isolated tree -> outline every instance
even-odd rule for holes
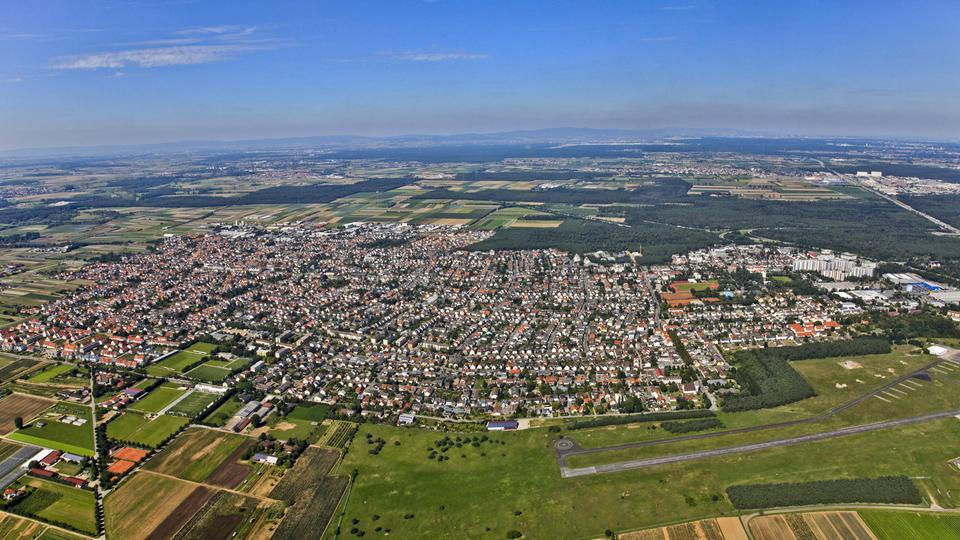
[[[16,428],[17,429],[22,429],[24,424],[23,422],[23,418],[19,416],[14,418],[14,424]]]

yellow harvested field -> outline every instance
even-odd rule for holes
[[[462,218],[442,218],[440,219],[436,219],[430,220],[430,223],[438,225],[454,226],[459,225],[466,225],[472,222],[474,219]]]
[[[753,537],[757,540],[796,540],[796,537],[792,531],[786,519],[783,515],[777,515],[773,516],[762,516],[754,518],[749,521],[749,527]]]
[[[163,524],[169,515],[178,509],[198,487],[186,482],[163,476],[140,472],[135,474],[107,496],[105,500],[105,523],[109,540],[122,540],[143,538],[146,532],[153,531]]]
[[[507,228],[554,228],[559,227],[562,223],[562,221],[550,220],[516,220],[509,224]]]
[[[837,512],[820,512],[803,514],[803,518],[818,538],[822,540],[876,540],[876,537],[863,521],[857,512],[849,511],[839,511]]]
[[[725,540],[748,540],[748,537],[740,519],[736,517],[721,517],[716,519]]]

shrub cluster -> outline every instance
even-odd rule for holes
[[[687,433],[694,432],[723,427],[724,425],[718,418],[703,418],[694,420],[680,422],[678,421],[669,421],[661,423],[662,428],[674,434]]]

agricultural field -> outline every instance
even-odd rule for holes
[[[213,489],[192,484],[175,479],[142,471],[134,474],[125,480],[104,499],[104,510],[106,537],[110,540],[138,540],[144,538],[171,538],[186,524],[191,520],[213,495]],[[144,508],[149,508],[150,512],[144,512]]]
[[[7,540],[32,540],[39,537],[47,527],[37,522],[15,516],[11,514],[0,514],[0,538]]]
[[[726,488],[735,483],[757,483],[903,475],[930,478],[924,481],[938,497],[940,505],[960,505],[960,477],[949,463],[957,451],[942,444],[943,440],[960,440],[960,421],[948,419],[739,455],[577,478],[560,478],[552,446],[556,436],[541,428],[489,435],[505,444],[455,447],[444,454],[449,460],[429,459],[428,451],[442,434],[378,425],[364,425],[361,430],[386,441],[381,451],[373,455],[355,442],[339,470],[358,472],[342,521],[349,529],[353,519],[359,520],[358,528],[370,535],[376,526],[392,529],[391,535],[402,538],[450,535],[461,537],[504,537],[509,530],[516,530],[531,538],[592,538],[601,536],[605,528],[620,531],[737,513],[725,496]],[[510,492],[510,498],[488,497],[495,492]],[[373,514],[381,517],[374,526]]]
[[[22,358],[6,355],[0,352],[0,382],[14,379],[35,368],[42,363],[38,360],[27,358]]]
[[[722,528],[716,519],[709,519],[652,529],[647,529],[638,531],[623,533],[617,536],[621,540],[740,540],[735,533],[731,534],[729,524],[727,530],[722,532]],[[743,532],[743,539],[746,540],[746,536]]]
[[[232,416],[242,408],[242,403],[235,397],[231,397],[215,409],[202,420],[208,424],[220,427],[224,425]]]
[[[352,440],[357,430],[357,425],[351,422],[335,420],[329,423],[324,433],[318,439],[316,443],[321,446],[327,446],[335,448],[343,448]]]
[[[20,484],[34,488],[33,492],[16,505],[17,512],[56,524],[62,524],[81,532],[89,534],[96,534],[95,497],[92,491],[77,488],[56,482],[30,477],[25,477],[20,480]]]
[[[5,435],[15,429],[15,419],[20,416],[25,423],[29,423],[31,419],[52,406],[54,402],[50,400],[22,394],[11,394],[0,399],[0,435]]]
[[[93,456],[93,429],[91,411],[88,407],[60,402],[55,405],[33,420],[22,429],[8,435],[10,439],[17,441],[89,456]],[[72,421],[68,421],[70,417],[74,417]]]
[[[130,405],[128,409],[148,413],[156,413],[162,410],[181,396],[186,393],[186,390],[173,383],[164,383],[151,391],[146,396],[138,400]]]
[[[951,538],[960,538],[960,515],[952,514],[939,514],[927,512],[913,512],[878,510],[859,510],[859,515],[874,534],[878,540],[899,540],[903,539],[926,540],[937,540]]]
[[[340,453],[308,447],[297,461],[293,468],[288,471],[270,493],[271,498],[282,500],[290,505],[283,519],[277,528],[273,538],[280,540],[300,538],[303,530],[308,530],[320,532],[326,528],[336,510],[349,482],[348,477],[328,476],[327,474],[339,458]]]
[[[244,436],[206,429],[190,429],[183,433],[144,467],[149,470],[196,482],[203,482],[232,488],[241,483],[254,470],[251,465],[239,462],[248,448],[254,444],[254,440]]]
[[[198,391],[193,391],[168,411],[171,415],[180,415],[192,419],[201,413],[220,397],[216,394]]]
[[[874,540],[875,536],[856,512],[850,511],[832,511],[828,512],[794,513],[754,517],[749,520],[749,529],[756,540]]]
[[[178,538],[185,540],[205,540],[213,538],[263,538],[275,529],[283,514],[283,507],[282,503],[267,504],[256,498],[244,496],[219,490],[179,533]]]
[[[82,385],[90,381],[82,377],[63,377],[75,371],[79,371],[77,367],[71,364],[63,363],[65,364],[52,364],[39,371],[34,373],[27,381],[31,383],[50,383],[65,384]]]
[[[183,426],[189,423],[189,419],[177,416],[163,415],[150,419],[144,415],[131,411],[127,411],[107,424],[107,437],[112,440],[127,442],[137,445],[155,447],[175,433]]]

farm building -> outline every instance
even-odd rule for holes
[[[267,463],[275,466],[278,462],[278,458],[272,455],[261,453],[257,453],[252,457],[252,461],[258,463]]]

